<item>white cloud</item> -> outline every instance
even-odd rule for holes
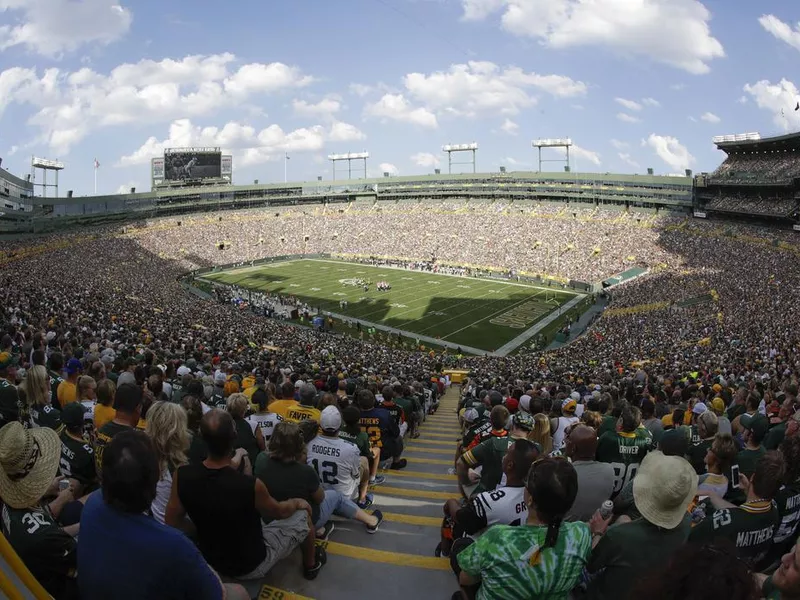
[[[748,98],[747,97],[743,95],[737,101],[737,103],[741,104],[745,104],[748,102]]]
[[[427,109],[422,107],[412,107],[411,103],[401,94],[385,94],[381,99],[372,104],[368,104],[365,108],[365,115],[379,118],[383,120],[392,120],[411,123],[418,126],[428,128],[437,128],[438,126],[436,115]]]
[[[501,130],[510,135],[515,136],[518,134],[519,129],[519,125],[515,122],[507,118],[506,118],[500,128]]]
[[[573,145],[570,150],[570,156],[579,159],[588,161],[594,164],[599,166],[601,164],[601,160],[600,155],[596,152],[585,149],[577,145]]]
[[[617,119],[623,122],[630,123],[638,123],[642,120],[637,117],[629,115],[625,113],[618,113],[616,116]]]
[[[405,76],[404,85],[410,96],[421,102],[431,111],[437,114],[451,114],[471,117],[480,114],[495,114],[514,115],[536,103],[535,92],[544,92],[558,98],[586,95],[587,84],[561,75],[544,75],[525,71],[513,66],[503,68],[489,61],[471,61],[466,64],[455,64],[447,71],[438,71],[430,74],[412,73]]]
[[[316,103],[309,103],[303,100],[294,99],[292,103],[293,110],[296,115],[306,117],[320,117],[331,118],[333,115],[341,110],[341,103],[339,99],[334,97],[329,96]]]
[[[629,148],[630,144],[616,139],[612,139],[611,138],[610,143],[615,149],[619,150],[623,150]]]
[[[397,175],[399,171],[397,167],[393,164],[389,163],[381,163],[379,166],[380,174],[387,173],[393,176]]]
[[[318,125],[286,132],[280,126],[273,124],[260,131],[250,126],[230,121],[221,128],[212,126],[206,127],[195,126],[189,119],[179,119],[170,124],[168,136],[164,141],[152,136],[137,150],[119,160],[116,166],[126,166],[146,164],[153,158],[162,155],[165,148],[199,146],[218,146],[233,153],[236,163],[244,166],[280,159],[285,152],[301,152],[320,151],[329,142],[343,142],[364,139],[365,135],[353,126],[345,123],[336,123],[329,127]]]
[[[16,46],[22,46],[28,50],[49,57],[73,51],[84,45],[94,43],[107,45],[121,38],[129,31],[132,20],[132,12],[114,0],[0,0],[0,13],[9,13],[13,18],[4,18],[7,22],[13,19],[17,24],[0,26],[0,51]]]
[[[634,168],[640,168],[639,163],[632,159],[630,154],[621,152],[617,154],[621,160],[626,164]]]
[[[480,20],[502,10],[502,27],[513,34],[538,39],[545,45],[554,48],[565,48],[579,46],[606,46],[622,55],[643,56],[697,74],[709,72],[709,61],[724,56],[724,50],[720,42],[711,35],[709,24],[711,14],[699,0],[461,0],[466,20]]]
[[[350,93],[362,97],[367,95],[373,90],[372,86],[356,83],[352,83],[354,84],[350,84],[349,89]]]
[[[671,168],[676,171],[690,168],[695,161],[694,157],[690,154],[687,148],[680,143],[678,139],[670,136],[663,136],[651,134],[645,143]]]
[[[619,97],[615,99],[615,103],[616,102],[624,107],[629,110],[634,111],[639,111],[642,109],[642,105],[635,101]]]
[[[650,107],[657,108],[661,106],[661,103],[657,100],[653,98],[649,97],[642,99],[642,104],[643,104]]]
[[[800,96],[794,83],[782,78],[779,83],[773,84],[767,80],[762,80],[752,84],[744,85],[744,91],[752,97],[758,107],[773,113],[773,123],[786,130],[800,128],[800,111],[794,110]]]
[[[418,166],[430,168],[436,167],[440,167],[440,158],[432,153],[423,152],[419,152],[411,156],[410,158],[413,163]]]
[[[793,30],[790,24],[784,22],[773,15],[764,15],[759,18],[759,22],[764,29],[778,39],[788,44],[798,50],[800,50],[800,23],[798,23]]]
[[[710,112],[706,112],[699,118],[703,121],[714,124],[718,123],[722,120],[718,116]]]
[[[281,63],[249,64],[233,69],[234,55],[226,53],[206,56],[193,55],[180,59],[147,60],[119,65],[106,75],[85,67],[72,72],[49,68],[39,76],[35,70],[12,68],[0,73],[0,113],[9,102],[30,105],[38,109],[27,121],[41,132],[39,142],[49,145],[56,154],[64,155],[90,132],[101,128],[131,123],[141,124],[163,122],[179,118],[205,116],[220,110],[243,106],[255,97],[308,85],[313,79],[295,68]]]

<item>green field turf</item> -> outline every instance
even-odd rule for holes
[[[302,259],[202,275],[204,279],[284,295],[296,296],[313,307],[369,322],[382,324],[413,334],[423,335],[460,345],[493,351],[515,338],[575,295],[568,292],[494,280],[465,278],[326,260]],[[369,291],[347,284],[347,280],[358,279],[371,280]],[[393,288],[387,292],[377,292],[375,285],[379,280],[389,282]],[[339,302],[344,299],[350,303],[347,309],[340,308]]]

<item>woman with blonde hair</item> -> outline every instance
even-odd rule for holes
[[[20,405],[19,419],[27,429],[32,425],[57,429],[61,424],[59,410],[51,406],[51,392],[48,371],[43,365],[36,365],[27,370],[25,378],[19,386]]]
[[[113,407],[116,386],[114,382],[106,378],[99,383],[96,390],[97,402],[95,406],[93,417],[95,429],[98,430],[104,425],[114,419],[116,415],[116,411]]]
[[[542,450],[541,452],[542,456],[547,456],[551,454],[553,450],[553,441],[550,426],[550,420],[546,414],[539,413],[533,416],[534,423],[534,427],[527,437],[528,440],[539,444]]]
[[[160,476],[156,489],[156,495],[151,504],[151,512],[157,521],[164,523],[165,512],[172,488],[172,473],[179,467],[188,463],[186,453],[189,447],[189,437],[186,411],[178,404],[160,401],[153,404],[149,411],[146,426],[146,432],[153,442],[159,464]]]
[[[254,465],[259,452],[266,449],[266,445],[260,426],[245,419],[245,415],[249,406],[249,401],[244,393],[234,393],[229,396],[226,403],[227,410],[233,418],[237,433],[237,438],[234,443],[234,449],[242,448],[246,451],[250,459],[251,465]]]

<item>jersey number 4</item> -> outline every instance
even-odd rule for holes
[[[330,461],[322,461],[320,465],[319,459],[312,459],[312,465],[317,472],[323,483],[330,485],[334,485],[338,484],[338,467],[337,463]]]

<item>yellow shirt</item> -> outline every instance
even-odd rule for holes
[[[100,429],[103,425],[113,420],[116,414],[116,410],[112,407],[103,405],[99,403],[95,405],[93,418],[95,427],[96,430]]]
[[[57,388],[57,398],[62,409],[68,404],[75,402],[77,399],[77,385],[67,380],[62,381]]]
[[[242,389],[247,390],[255,386],[255,377],[250,376],[246,377],[242,380]]]
[[[275,413],[279,414],[283,418],[285,418],[285,412],[288,407],[298,405],[298,402],[292,399],[287,400],[276,400],[272,402],[269,406],[269,411]]]
[[[313,407],[303,406],[297,402],[293,402],[291,405],[287,405],[279,410],[275,408],[276,401],[270,405],[270,411],[278,414],[286,420],[290,422],[299,423],[300,421],[313,419],[319,422],[321,414],[319,410]]]

